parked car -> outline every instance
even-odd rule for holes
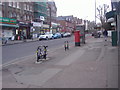
[[[63,34],[63,37],[70,37],[71,35],[71,33],[67,32]]]
[[[61,34],[60,33],[56,33],[53,35],[54,39],[61,38]]]
[[[38,37],[40,39],[38,40],[42,40],[45,39],[43,40],[53,39],[53,34],[49,32],[47,32],[43,34]]]

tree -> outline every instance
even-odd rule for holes
[[[96,16],[100,21],[103,29],[105,27],[103,27],[106,22],[106,18],[105,15],[107,12],[109,8],[110,7],[106,4],[102,4],[104,5],[97,7],[98,15]]]

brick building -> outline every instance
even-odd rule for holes
[[[33,3],[31,2],[1,2],[0,5],[0,7],[2,7],[0,11],[2,12],[1,21],[2,24],[1,24],[3,33],[5,37],[9,37],[8,38],[13,36],[14,35],[21,37],[18,39],[22,39],[22,36],[26,36],[24,37],[29,38],[30,34],[30,22],[33,18]]]

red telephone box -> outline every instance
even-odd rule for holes
[[[76,31],[74,32],[75,42],[75,46],[80,46],[80,31]]]

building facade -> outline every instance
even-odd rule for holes
[[[49,25],[49,31],[51,29],[53,33],[57,32],[58,26],[56,18],[57,16],[57,9],[56,5],[54,1],[49,1],[47,2],[48,8],[48,16],[47,20]]]
[[[33,18],[33,3],[31,2],[2,2],[1,7],[2,5],[2,11],[1,9],[2,13],[2,18],[1,16],[2,20],[2,22],[3,26],[2,24],[2,29],[4,36],[9,37],[16,36],[16,39],[23,39],[23,37],[28,38],[30,37],[30,25],[31,21]],[[11,26],[7,25],[9,26],[6,26],[3,24],[4,17],[7,21],[8,19],[11,20],[13,19],[14,20],[14,24],[16,24],[16,25],[15,27]],[[8,21],[7,24],[9,23]]]
[[[47,19],[46,21],[47,17],[47,0],[43,1],[45,2],[34,2],[34,13],[33,26],[32,28],[34,28],[33,33],[33,37],[38,38],[36,37],[43,33],[47,31],[45,29],[50,27],[46,27],[49,26],[44,24],[47,24]]]

